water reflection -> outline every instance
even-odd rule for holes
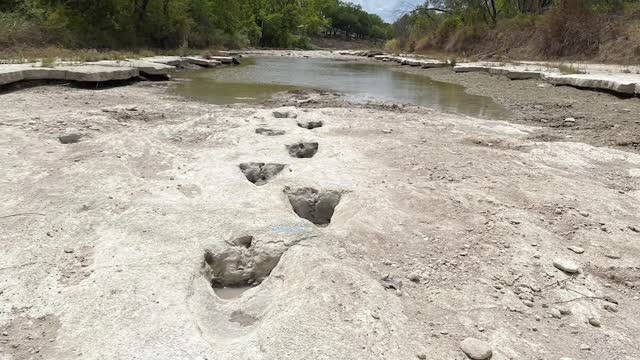
[[[280,57],[259,57],[244,60],[244,65],[233,67],[227,67],[182,73],[177,76],[192,79],[178,85],[177,90],[179,94],[218,104],[258,102],[267,99],[276,92],[304,88],[322,89],[341,92],[351,96],[377,98],[429,107],[437,110],[487,118],[504,118],[506,114],[505,109],[487,97],[466,94],[462,86],[432,80],[425,76],[392,71],[384,64],[373,64],[354,61],[344,61],[328,59],[315,59]]]

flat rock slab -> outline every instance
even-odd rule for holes
[[[23,69],[29,68],[24,65],[6,64],[8,65],[0,65],[0,85],[4,85],[24,80]]]
[[[87,63],[85,64],[92,65],[104,66],[117,67],[130,67],[138,69],[141,73],[151,75],[168,75],[170,70],[176,69],[174,66],[151,62],[142,60],[132,59],[128,59],[126,60],[104,60],[95,62]]]
[[[475,72],[488,72],[491,68],[487,66],[470,65],[466,64],[459,64],[454,67],[454,72],[458,73]]]
[[[204,67],[215,67],[220,65],[223,63],[220,61],[211,59],[207,59],[199,57],[187,57],[184,59],[186,59],[192,64]]]
[[[454,67],[454,71],[458,73],[471,72],[486,72],[495,75],[503,75],[513,80],[524,79],[540,79],[554,85],[563,85],[586,89],[602,90],[627,95],[640,95],[640,75],[634,74],[607,72],[603,70],[595,70],[599,72],[584,74],[561,74],[559,69],[555,68],[550,65],[544,66],[537,64],[528,63],[524,64],[518,63],[505,65],[497,63],[468,63],[466,64],[460,64]]]
[[[18,65],[6,65],[0,66],[0,86],[25,80],[62,80],[84,82],[99,82],[125,80],[137,77],[140,73],[137,68],[96,65],[83,65],[48,67],[38,67],[34,64],[22,64]]]
[[[640,75],[616,74],[573,74],[569,75],[548,75],[544,77],[546,81],[554,85],[565,85],[582,88],[605,90],[628,95],[640,94]]]
[[[377,60],[388,61],[392,59],[394,57],[392,56],[383,54],[381,55],[376,55],[372,57]]]
[[[64,70],[66,74],[65,80],[84,82],[99,82],[121,80],[127,80],[139,76],[139,72],[137,69],[129,67],[115,67],[95,65],[81,65],[79,66],[68,66],[57,68],[53,68],[52,71],[60,70]]]
[[[460,64],[454,67],[454,71],[457,73],[474,72],[486,72],[495,75],[500,75],[505,76],[512,80],[536,79],[540,79],[544,77],[544,73],[542,71],[522,69],[510,67],[498,67],[486,65],[487,66],[479,65]]]
[[[191,63],[185,58],[177,56],[154,56],[152,57],[147,57],[139,59],[140,60],[147,62],[157,63],[171,66],[175,67],[179,67],[187,65]]]
[[[420,66],[423,68],[440,68],[449,66],[449,64],[445,62],[435,61],[427,60],[423,60]]]
[[[208,57],[209,60],[213,60],[218,61],[224,64],[228,64],[239,63],[238,60],[233,57],[229,56],[212,56]]]

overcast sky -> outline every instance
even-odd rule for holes
[[[363,9],[371,13],[379,14],[386,22],[392,22],[398,18],[402,13],[403,11],[407,11],[424,2],[424,0],[349,0],[350,2],[362,5]]]

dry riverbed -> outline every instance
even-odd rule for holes
[[[470,83],[470,91],[514,102],[515,123],[469,118],[415,107],[384,104],[350,105],[330,94],[299,92],[283,95],[268,104],[223,106],[204,104],[170,95],[171,83],[144,82],[98,90],[59,86],[34,87],[0,95],[0,170],[2,174],[0,192],[0,359],[468,359],[492,355],[492,359],[639,359],[640,307],[640,154],[604,147],[606,131],[593,124],[590,100],[601,97],[625,104],[609,108],[625,120],[632,117],[621,109],[638,107],[637,99],[628,100],[567,88],[538,88],[534,81],[505,82],[506,90],[482,88],[500,80],[477,74],[456,75],[430,69],[432,77]],[[529,107],[523,86],[539,92],[541,109]],[[577,119],[573,126],[549,127],[565,116]],[[233,298],[244,289],[219,288],[262,283]],[[547,123],[527,118],[539,113],[549,118]],[[624,134],[630,119],[613,128]]]
[[[640,97],[623,97],[608,93],[574,88],[567,86],[553,86],[538,80],[510,80],[503,76],[497,76],[484,73],[454,73],[450,68],[432,69],[424,69],[395,65],[389,65],[394,70],[423,75],[439,81],[448,82],[463,85],[470,94],[489,96],[510,111],[509,121],[539,127],[537,134],[540,140],[555,141],[569,141],[582,142],[598,146],[608,146],[640,153]]]

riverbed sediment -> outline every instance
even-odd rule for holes
[[[639,357],[636,334],[640,333],[640,240],[640,155],[627,151],[590,145],[574,137],[550,142],[538,135],[546,129],[535,123],[479,119],[408,105],[372,102],[352,105],[333,93],[306,91],[288,92],[265,104],[209,105],[173,95],[172,82],[138,82],[129,86],[95,89],[45,85],[0,95],[0,105],[5,111],[0,122],[0,170],[2,174],[0,225],[0,353],[11,359],[102,359],[107,358],[224,359],[463,359],[462,340],[475,337],[491,349],[494,359],[591,359]],[[504,92],[524,99],[530,87],[551,91],[581,91],[564,87],[543,89],[534,82],[509,82]],[[212,287],[251,285],[238,299],[220,299]],[[481,74],[465,74],[470,90],[479,93],[492,84]],[[575,265],[578,273],[561,271],[557,264]],[[440,70],[429,70],[434,77],[459,76]],[[553,92],[540,102],[544,106],[560,93]],[[494,96],[507,102],[507,95]]]

